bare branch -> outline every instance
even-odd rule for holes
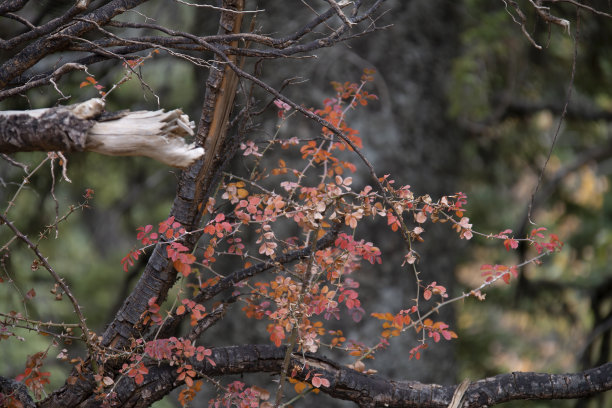
[[[30,22],[24,18],[15,14],[11,13],[7,13],[6,12],[5,17],[12,19],[21,23],[27,27],[31,29],[35,29],[36,27]],[[2,46],[5,42],[4,40],[0,40],[0,49],[5,48]]]
[[[90,151],[113,156],[144,156],[153,158],[165,164],[180,168],[187,168],[204,154],[204,149],[185,142],[185,137],[193,135],[193,122],[178,109],[167,112],[162,110],[154,111],[122,112],[111,117],[102,115],[105,103],[100,99],[93,99],[73,106],[24,111],[8,111],[0,112],[0,153],[9,153],[21,151]]]
[[[335,12],[342,21],[345,24],[350,27],[351,27],[357,23],[354,22],[349,20],[349,19],[344,13],[342,10],[340,5],[334,0],[326,0],[327,2]],[[351,3],[347,1],[342,3],[342,7],[344,7]]]
[[[83,10],[80,7],[74,6],[60,17],[56,18],[41,26],[35,27],[29,23],[31,30],[23,34],[8,40],[0,40],[0,50],[9,50],[24,42],[39,38],[56,30],[71,20]]]
[[[219,7],[211,5],[205,4],[197,4],[191,3],[181,0],[174,0],[175,2],[186,5],[192,7],[201,8],[205,8],[229,13],[244,14],[249,14],[260,13],[265,11],[264,9],[252,10],[237,10],[229,8]]]
[[[13,79],[22,74],[46,56],[63,49],[68,46],[70,40],[54,35],[49,35],[34,42],[27,46],[13,57],[4,62],[0,67],[0,89],[4,89],[9,83]],[[148,0],[114,0],[105,4],[88,15],[90,19],[99,24],[105,24],[118,14],[137,6]],[[83,22],[77,22],[62,30],[60,34],[72,36],[81,36],[87,32],[91,31],[95,26],[89,23]]]
[[[81,70],[87,72],[87,66],[79,63],[67,63],[48,74],[44,74],[43,78],[34,79],[27,81],[24,85],[8,89],[4,91],[0,91],[0,101],[9,97],[20,94],[30,89],[31,89],[52,83],[59,80],[63,75],[76,70]]]
[[[366,375],[317,355],[293,352],[290,361],[290,370],[298,381],[304,381],[316,374],[328,380],[331,386],[318,388],[332,397],[352,401],[363,407],[416,407],[447,408],[459,386],[453,385],[424,384],[414,381],[395,381],[376,375]],[[473,408],[498,405],[505,402],[531,399],[550,400],[586,397],[612,389],[612,363],[608,363],[583,372],[566,374],[553,374],[529,372],[518,372],[503,374],[469,383],[469,387],[465,391],[463,408]],[[281,372],[287,346],[276,347],[272,345],[246,345],[212,348],[212,357],[215,367],[206,361],[199,362],[193,359],[189,362],[199,373],[210,377],[251,372],[268,372],[277,373]],[[161,398],[171,390],[178,375],[171,365],[154,363],[148,366],[150,382],[137,388],[123,384],[116,389],[126,393],[121,400],[125,402],[124,407],[146,406]],[[143,395],[148,396],[143,402]]]
[[[8,226],[16,237],[27,245],[29,249],[33,251],[41,265],[49,272],[55,281],[61,288],[68,297],[77,316],[82,333],[81,337],[87,346],[91,355],[95,355],[96,345],[92,341],[90,337],[90,332],[86,324],[86,319],[82,313],[81,306],[64,280],[60,277],[42,254],[36,245],[26,236],[10,221],[3,215],[0,214],[0,221]]]
[[[12,12],[17,11],[24,7],[25,5],[29,0],[4,0],[0,5],[0,16],[5,14],[9,12]]]
[[[609,18],[612,18],[612,14],[607,13],[596,9],[585,4],[579,2],[575,0],[542,0],[549,3],[568,3],[597,15]]]

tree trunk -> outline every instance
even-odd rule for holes
[[[406,1],[400,0],[388,4],[393,10],[393,26],[378,36],[368,37],[355,44],[355,53],[361,58],[360,65],[371,63],[380,78],[376,92],[380,92],[381,115],[367,115],[366,122],[356,126],[364,136],[364,145],[373,147],[367,151],[381,175],[390,173],[399,185],[409,184],[416,195],[428,193],[434,200],[459,191],[462,133],[453,119],[449,118],[447,92],[453,58],[458,54],[461,2],[450,0],[437,1],[421,0]],[[379,353],[375,368],[383,367],[386,376],[446,384],[455,383],[457,374],[455,341],[434,343],[425,351],[420,361],[408,360],[407,351],[416,345],[414,337],[404,335],[391,341],[392,351]],[[371,278],[376,291],[368,296],[378,297],[378,305],[397,311],[411,305],[416,294],[414,274],[408,269],[400,267],[405,250],[399,239],[389,239],[389,227],[381,225],[369,239],[381,244],[384,273]],[[446,287],[449,293],[454,293],[456,258],[462,243],[447,225],[426,223],[424,236],[425,242],[414,246],[420,257],[418,268],[424,285],[434,281]],[[455,309],[451,306],[443,308],[434,318],[448,323],[452,330],[456,330]],[[404,358],[397,358],[397,350],[404,350]]]

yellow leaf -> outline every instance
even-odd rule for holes
[[[310,385],[306,383],[302,382],[297,382],[294,386],[295,391],[299,394],[300,394],[305,390],[311,387],[310,386]]]

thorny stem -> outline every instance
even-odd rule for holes
[[[297,341],[299,326],[301,317],[301,313],[295,316],[295,322],[290,337],[288,346],[284,357],[283,366],[281,372],[275,400],[275,406],[279,408],[283,393],[283,387],[285,383],[289,368],[290,358]],[[311,251],[304,277],[304,281],[301,288],[297,303],[298,305],[302,304],[303,297],[305,292],[310,286],[313,274],[314,261],[316,250],[317,242],[316,238],[320,230],[320,226],[314,233],[314,237],[312,240],[310,249]]]
[[[90,332],[86,324],[85,319],[82,313],[78,302],[66,283],[64,281],[56,272],[39,250],[38,247],[11,222],[3,215],[0,215],[0,220],[8,226],[18,238],[26,244],[35,254],[42,264],[48,271],[67,296],[72,304],[75,312],[79,321],[79,326],[82,332],[82,336],[81,337],[87,346],[91,357],[92,367],[96,372],[97,368],[97,365],[94,358],[96,349],[89,336]]]
[[[0,312],[0,316],[10,319],[18,320],[30,324],[38,326],[54,327],[69,328],[69,327],[76,328],[80,326],[78,324],[58,323],[49,322],[45,322],[29,319],[21,316],[11,315]]]
[[[505,272],[493,278],[489,281],[482,283],[479,287],[461,295],[438,304],[422,316],[420,320],[414,321],[409,325],[403,328],[402,331],[404,331],[417,325],[422,323],[423,319],[424,319],[437,312],[443,307],[461,300],[471,296],[475,293],[480,291],[490,286],[497,281],[502,278],[505,274],[510,272]],[[541,258],[550,254],[552,252],[543,252],[543,253],[531,259],[517,265],[514,265],[518,268],[522,267],[526,265],[534,262]]]
[[[80,209],[87,208],[88,204],[87,198],[85,201],[77,205],[70,205],[67,212],[61,217],[57,218],[57,215],[53,224],[46,226],[40,234],[37,242],[37,246],[41,240],[45,238],[46,234],[48,234],[51,230],[55,230],[57,234],[58,226],[61,222],[66,221],[70,215]]]
[[[418,312],[418,318],[402,328],[402,332],[412,328],[415,328],[423,323],[425,319],[433,314],[438,312],[441,308],[474,295],[474,293],[479,292],[495,283],[505,275],[505,273],[501,273],[501,274],[483,283],[478,287],[449,300],[441,302],[422,315]],[[514,267],[519,268],[531,263],[535,262],[541,258],[550,254],[552,252],[543,252],[543,253],[517,265]],[[359,357],[358,361],[364,360],[375,351],[380,343],[377,345],[369,348],[364,354]],[[423,331],[423,343],[425,340],[425,331]]]
[[[290,114],[285,117],[283,116],[281,123],[277,125],[277,128],[271,140],[269,140],[267,145],[262,151],[257,158],[249,177],[249,180],[254,180],[256,171],[259,166],[262,158],[265,154],[271,147],[277,139],[280,133],[283,123],[293,114]]]
[[[38,328],[32,327],[25,325],[20,325],[14,324],[10,326],[13,327],[31,331],[35,331],[37,333],[41,333],[45,335],[52,336],[60,339],[81,340],[82,340],[82,338],[65,334],[61,334]]]
[[[225,54],[215,47],[207,44],[237,75],[251,81],[276,97],[304,115],[308,118],[313,120],[327,128],[344,141],[353,150],[368,169],[371,176],[377,186],[381,192],[384,201],[397,218],[401,225],[400,232],[408,250],[411,250],[410,238],[407,232],[408,229],[402,217],[395,208],[390,200],[386,190],[375,171],[373,165],[355,144],[338,128],[318,115],[292,101],[264,82],[244,71],[234,64]]]
[[[291,355],[297,341],[298,333],[298,323],[297,321],[292,330],[290,335],[289,342],[284,358],[282,368],[280,374],[279,383],[276,394],[274,407],[276,408],[280,407],[280,403],[283,395],[283,388],[286,381],[286,377],[288,372]]]
[[[313,387],[305,390],[295,396],[288,401],[280,405],[280,408],[283,408],[289,406],[296,401],[300,399],[305,397],[308,393],[312,392],[315,388]]]
[[[351,100],[347,105],[343,111],[338,121],[338,124],[341,124],[345,117],[349,109],[353,107],[353,103],[355,103],[357,96],[366,84],[366,81],[362,80],[359,87],[355,92]],[[324,161],[324,169],[321,179],[321,183],[325,183],[324,182],[327,176],[327,161]],[[326,151],[331,152],[333,145],[333,136]],[[340,102],[343,98],[339,98]]]

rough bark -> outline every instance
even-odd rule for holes
[[[90,151],[113,156],[144,156],[152,158],[168,165],[180,168],[187,168],[205,153],[203,148],[185,142],[184,137],[193,135],[192,124],[187,116],[179,109],[168,112],[161,110],[155,111],[121,112],[114,114],[103,114],[104,102],[100,99],[93,99],[73,106],[23,111],[8,111],[0,112],[0,153],[12,153],[22,151],[62,151],[67,152]]]
[[[376,375],[367,375],[340,365],[323,357],[310,354],[294,353],[291,357],[291,367],[289,371],[295,373],[295,378],[301,381],[318,374],[330,381],[330,387],[321,387],[322,391],[335,398],[352,401],[360,406],[369,407],[443,408],[449,405],[457,385],[426,384],[415,381],[395,381]],[[471,382],[464,396],[463,408],[494,406],[508,401],[537,399],[544,400],[578,398],[596,394],[612,389],[612,363],[608,363],[583,372],[566,374],[555,374],[528,372],[515,372],[495,376]],[[276,348],[272,345],[246,345],[212,348],[212,359],[216,362],[215,367],[207,362],[189,361],[195,369],[209,377],[254,372],[280,372],[287,347]],[[123,407],[144,407],[160,398],[159,391],[164,388],[163,383],[173,383],[177,376],[175,368],[165,364],[151,364],[146,382],[137,388],[130,379],[120,381],[116,389],[128,391],[121,394],[130,396],[120,401]]]
[[[9,378],[0,377],[0,406],[4,407],[7,406],[20,406],[23,408],[34,408],[36,405],[28,393],[27,387],[22,383]]]
[[[380,115],[367,114],[363,119],[356,117],[355,127],[363,134],[368,155],[379,172],[392,174],[398,183],[410,185],[415,194],[428,194],[434,199],[460,191],[461,143],[464,136],[457,125],[449,116],[447,92],[452,62],[460,48],[461,1],[400,0],[391,2],[394,14],[389,23],[402,22],[394,25],[382,36],[371,36],[355,44],[353,52],[347,51],[345,58],[336,58],[340,61],[351,61],[360,68],[369,62],[377,71],[377,89],[382,107]],[[368,282],[373,289],[371,294],[362,295],[383,310],[400,310],[412,305],[416,294],[414,274],[407,268],[398,268],[405,252],[399,239],[392,239],[388,227],[382,226],[372,231],[371,239],[378,244],[383,252],[383,273],[374,275],[363,274],[362,288]],[[398,359],[391,353],[380,353],[374,365],[390,377],[414,379],[425,382],[450,383],[456,381],[456,342],[441,342],[427,349],[419,361]],[[414,248],[420,255],[418,269],[423,283],[436,282],[445,286],[450,293],[456,293],[454,271],[460,246],[446,226],[426,224],[423,243],[417,243]],[[456,328],[454,307],[442,308],[435,318]],[[393,348],[410,349],[416,345],[414,336],[406,335],[393,340]],[[376,328],[364,328],[364,336]],[[398,42],[387,40],[395,37]]]
[[[209,146],[204,156],[188,169],[182,172],[178,184],[176,197],[170,214],[189,231],[196,228],[201,217],[202,204],[206,198],[213,181],[217,180],[233,147],[226,143],[227,123],[238,81],[234,80],[223,80],[226,74],[233,75],[230,70],[217,68],[220,64],[215,64],[211,70],[211,76],[206,85],[206,103],[203,109],[201,123],[212,123],[206,132],[200,130],[200,142],[204,139],[204,145]],[[177,272],[169,261],[162,244],[157,244],[144,271],[135,288],[125,301],[103,335],[102,345],[119,349],[127,348],[131,338],[139,338],[147,328],[140,323],[143,313],[147,308],[149,299],[156,296],[160,305],[176,280]],[[40,404],[41,407],[74,406],[83,403],[91,396],[94,385],[90,379],[81,381],[73,386],[67,384]],[[240,30],[241,14],[231,13],[222,13],[221,22],[222,30]],[[223,6],[241,9],[244,5],[242,0],[225,0]],[[197,242],[198,234],[193,234],[184,243],[191,250]],[[95,407],[99,402],[92,397],[85,403]],[[218,108],[223,114],[216,113]],[[216,111],[209,111],[211,106]]]
[[[22,151],[83,151],[86,145],[87,133],[95,123],[93,119],[101,114],[104,106],[101,100],[96,99],[71,107],[61,107],[23,111],[0,111],[0,153],[12,153]],[[82,108],[89,105],[90,109]]]
[[[92,22],[80,21],[74,22],[56,34],[46,36],[28,45],[16,55],[3,63],[0,67],[0,89],[4,89],[12,80],[25,71],[33,66],[46,56],[54,52],[60,51],[68,46],[70,42],[69,36],[77,37],[81,37],[86,33],[96,28],[96,24],[103,25],[110,21],[115,16],[139,5],[148,0],[115,0],[109,2],[92,12],[84,15],[84,18]]]
[[[446,408],[451,401],[458,385],[425,384],[415,381],[395,381],[376,375],[367,375],[340,365],[323,357],[311,354],[292,353],[290,367],[295,379],[304,381],[316,374],[328,380],[331,386],[319,389],[334,398],[351,401],[364,407]],[[471,382],[464,395],[462,408],[489,407],[515,400],[549,400],[579,398],[595,395],[612,389],[612,363],[607,363],[598,367],[577,373],[557,374],[526,372],[503,374]],[[214,366],[205,360],[200,362],[194,359],[189,363],[199,372],[209,377],[256,372],[280,373],[287,348],[268,345],[244,345],[213,348],[211,357],[215,362]],[[178,375],[174,366],[164,363],[150,362],[149,373],[143,383],[138,387],[130,377],[123,377],[115,386],[122,407],[147,407],[167,394],[167,390],[175,387]],[[93,398],[78,406],[95,408],[100,405],[100,401]],[[22,402],[28,406],[33,406],[32,400],[21,394]],[[14,384],[7,388],[3,385],[2,392],[15,389]],[[0,384],[8,383],[12,380],[0,379]],[[70,405],[49,405],[54,406],[74,406]]]
[[[169,288],[173,285],[176,278],[176,273],[168,259],[162,252],[162,248],[158,244],[138,284],[104,335],[105,343],[114,347],[124,347],[127,343],[128,339],[138,334],[139,330],[136,326],[147,305],[147,300],[156,295],[160,301],[164,299]],[[171,213],[188,231],[194,229],[198,223],[201,212],[200,206],[209,188],[201,186],[201,181],[206,179],[210,180],[220,168],[206,167],[206,163],[219,162],[224,155],[220,151],[226,136],[227,123],[218,123],[217,127],[210,126],[206,133],[205,142],[209,147],[206,151],[205,156],[189,169],[183,172],[180,179],[176,197]],[[219,87],[226,71],[213,68],[210,76],[215,79],[207,81],[205,107],[202,112],[201,122],[207,122],[211,116],[216,116],[215,112],[208,109],[209,105],[216,109],[219,105],[222,110],[231,110],[225,106],[230,101],[220,102],[230,94],[232,103],[238,81],[233,83],[234,89],[224,88],[221,93]],[[241,14],[223,13],[222,19],[235,18]],[[202,130],[199,130],[199,142],[202,143]],[[227,119],[225,112],[221,117]],[[189,243],[192,248],[195,241]]]

